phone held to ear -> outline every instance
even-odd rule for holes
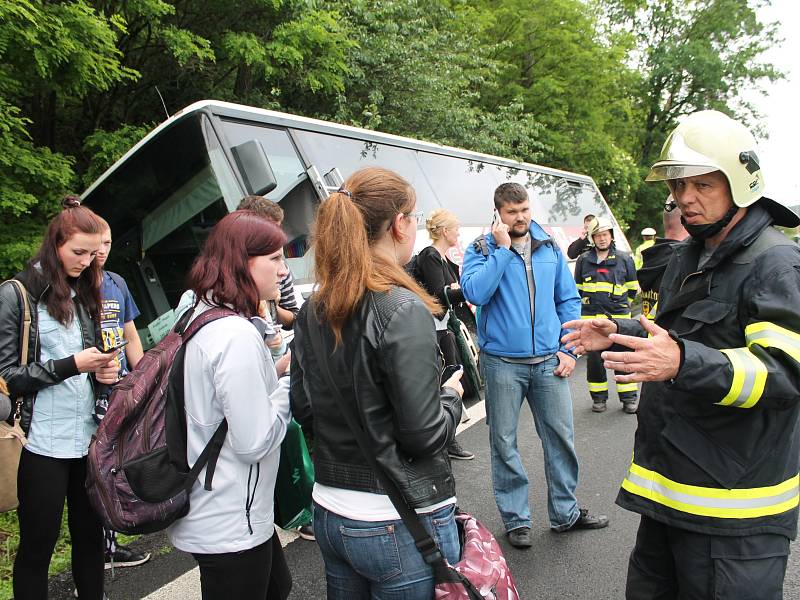
[[[102,344],[98,344],[97,347],[102,353],[107,354],[111,354],[121,349],[126,346],[130,341],[126,339],[122,339],[114,346],[109,348],[105,348]]]
[[[492,228],[496,227],[497,226],[501,223],[501,219],[498,210],[495,208],[493,211],[493,217]]]

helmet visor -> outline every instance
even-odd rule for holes
[[[693,149],[688,145],[680,132],[674,131],[667,140],[662,149],[661,154],[645,179],[647,181],[661,181],[689,177],[706,174],[714,171],[721,170],[720,166],[711,158]]]

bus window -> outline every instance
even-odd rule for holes
[[[222,119],[224,135],[230,145],[235,146],[251,140],[259,140],[267,154],[271,168],[277,180],[277,187],[265,196],[280,203],[285,195],[293,189],[298,179],[305,177],[305,169],[286,131],[269,127],[253,122],[242,122],[226,119]]]
[[[358,169],[369,166],[379,166],[394,170],[410,182],[416,191],[418,209],[427,213],[440,206],[434,193],[416,159],[417,151],[411,149],[344,137],[302,130],[294,131],[311,163],[323,174],[334,168],[338,168],[345,180]]]

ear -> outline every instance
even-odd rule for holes
[[[403,232],[402,223],[403,225],[404,214],[398,213],[392,218],[390,226],[390,232],[396,241],[401,242],[407,237]]]

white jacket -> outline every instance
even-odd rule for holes
[[[184,381],[187,428],[187,455],[189,466],[194,463],[224,417],[228,422],[228,430],[216,467],[210,492],[204,489],[205,468],[200,474],[191,492],[189,514],[169,527],[168,534],[173,545],[183,551],[205,554],[229,553],[250,549],[268,540],[273,535],[273,497],[281,444],[290,418],[288,376],[278,380],[271,355],[253,324],[245,318],[230,316],[205,325],[186,345]],[[194,316],[210,308],[203,301],[196,310]]]

